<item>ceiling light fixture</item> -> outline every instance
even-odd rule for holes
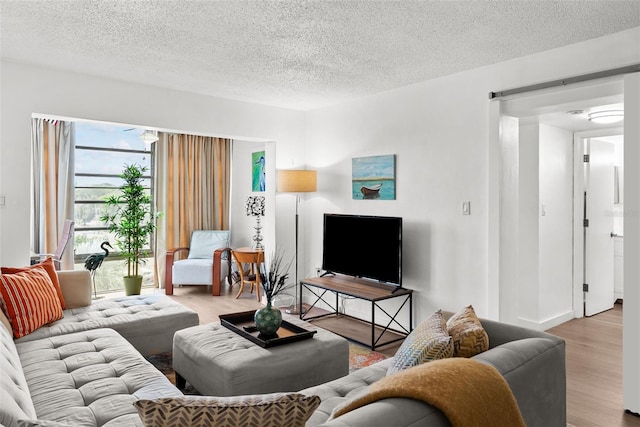
[[[157,141],[159,139],[157,135],[154,131],[146,130],[140,135],[140,137],[145,143],[150,144]]]
[[[600,124],[606,124],[615,123],[624,120],[624,110],[605,110],[601,111],[593,112],[588,114],[589,121]]]

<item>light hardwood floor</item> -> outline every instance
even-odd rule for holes
[[[622,305],[616,304],[614,309],[586,318],[572,320],[547,331],[564,338],[566,342],[567,394],[567,422],[578,427],[604,426],[608,427],[625,426],[640,426],[640,418],[624,413],[622,391]]]
[[[567,422],[577,427],[593,427],[640,426],[640,418],[624,413],[622,400],[622,307],[618,303],[614,309],[589,318],[575,319],[547,331],[566,339],[567,395]],[[231,290],[224,286],[223,295],[219,297],[211,296],[209,287],[184,287],[175,289],[173,299],[197,311],[203,324],[217,321],[220,314],[256,309],[261,307],[254,294],[244,293],[241,298],[235,300],[236,286]],[[399,344],[378,350],[388,355],[392,355]]]

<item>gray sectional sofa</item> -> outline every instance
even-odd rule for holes
[[[0,325],[0,425],[83,426],[142,426],[141,421],[132,404],[135,400],[182,396],[181,392],[139,354],[169,350],[174,331],[198,324],[197,314],[163,296],[133,297],[92,302],[90,282],[84,272],[59,272],[60,281],[67,304],[77,307],[66,310],[64,319],[42,328],[15,342],[5,325]],[[562,339],[546,333],[486,320],[481,321],[489,336],[490,349],[474,357],[478,361],[494,366],[503,376],[511,388],[527,426],[566,427],[566,395],[565,344]],[[384,399],[354,410],[333,420],[328,419],[336,407],[365,391],[368,386],[386,375],[389,359],[336,380],[303,390],[303,394],[320,396],[322,402],[307,423],[307,427],[446,426],[450,425],[442,413],[428,404],[405,398]],[[23,420],[45,420],[31,424]],[[501,426],[499,416],[494,425]]]
[[[566,389],[565,342],[560,338],[550,334],[492,321],[480,319],[489,337],[490,349],[473,357],[477,361],[491,365],[501,373],[511,388],[527,427],[566,427]],[[368,386],[385,376],[391,358],[358,370],[348,376],[317,386],[300,391],[308,395],[318,395],[323,401],[308,421],[306,426],[341,427],[435,426],[451,426],[443,414],[432,406],[412,399],[400,398],[384,399],[354,410],[335,419],[329,420],[332,411],[341,404],[364,392]],[[496,419],[495,426],[502,426],[500,419]]]
[[[171,351],[173,335],[177,330],[199,324],[197,313],[163,295],[135,296],[91,301],[91,282],[88,271],[59,271],[58,276],[67,307],[63,319],[42,327],[16,341],[4,322],[0,326],[0,424],[9,427],[21,425],[49,425],[50,420],[62,426],[143,426],[132,403],[139,399],[182,396],[181,392],[170,383],[167,378],[147,361],[142,355]]]

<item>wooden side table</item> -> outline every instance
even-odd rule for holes
[[[250,284],[252,293],[254,285],[256,288],[257,301],[261,301],[260,290],[261,283],[260,278],[260,268],[264,261],[264,251],[247,247],[241,247],[232,250],[232,254],[238,266],[238,272],[240,276],[240,288],[236,298],[238,298],[243,294],[245,282],[246,283]],[[250,269],[249,274],[245,274],[243,266],[245,264],[250,264]]]

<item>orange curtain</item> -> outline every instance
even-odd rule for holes
[[[201,229],[214,230],[229,230],[229,202],[230,196],[231,140],[222,138],[179,134],[159,133],[159,140],[156,145],[155,168],[155,196],[157,212],[161,212],[156,235],[155,261],[156,267],[156,284],[164,289],[164,261],[167,248],[188,247],[192,231]]]

